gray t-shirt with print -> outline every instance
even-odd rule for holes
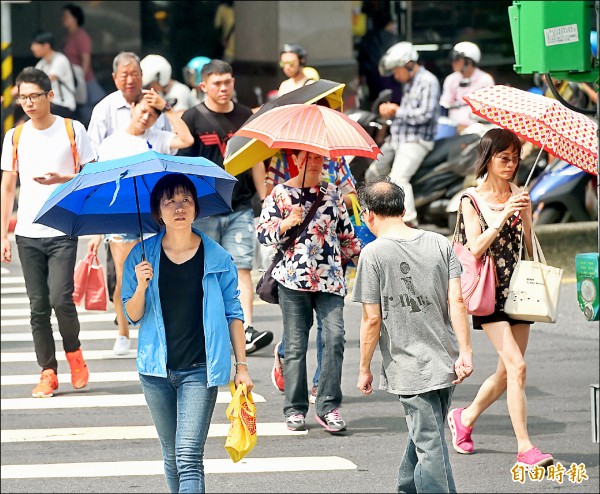
[[[422,230],[414,239],[404,239],[391,237],[381,237],[366,246],[361,252],[352,297],[353,302],[381,304],[382,322],[379,343],[383,359],[380,388],[394,394],[405,395],[419,394],[451,386],[455,378],[454,363],[458,355],[458,345],[450,320],[448,302],[448,290],[449,280],[462,275],[462,267],[448,240],[439,234]]]

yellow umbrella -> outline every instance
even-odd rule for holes
[[[244,126],[257,117],[276,107],[292,104],[311,104],[323,99],[327,101],[329,107],[334,109],[341,108],[343,104],[342,94],[345,84],[323,79],[321,79],[281,96],[270,102],[265,104],[245,122]],[[228,141],[224,163],[225,170],[235,176],[251,168],[257,163],[265,160],[276,154],[279,150],[270,148],[258,139],[239,136],[234,136]]]

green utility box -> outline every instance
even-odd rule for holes
[[[575,255],[577,289],[577,294],[579,305],[586,319],[590,321],[596,321],[600,320],[600,290],[599,285],[600,281],[599,266],[599,253],[579,253]]]
[[[515,57],[514,71],[519,74],[564,72],[575,73],[592,71],[592,63],[590,42],[592,1],[557,1],[515,0],[508,10]]]

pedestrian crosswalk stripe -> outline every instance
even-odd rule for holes
[[[1,274],[9,274],[10,272],[11,271],[4,267],[1,267]]]
[[[157,439],[158,435],[154,426],[117,426],[113,427],[88,427],[41,429],[25,429],[1,430],[1,443],[27,442],[74,441],[119,440]],[[288,431],[286,424],[282,422],[272,423],[265,423],[257,422],[257,433],[258,437],[276,436],[306,435],[309,431]],[[208,437],[227,437],[230,427],[230,423],[211,423],[209,430]]]
[[[78,319],[80,323],[97,322],[110,322],[114,321],[115,315],[114,313],[105,313],[107,312],[95,313],[90,312],[88,313],[78,315]],[[31,326],[30,318],[24,318],[22,319],[2,319],[2,327]],[[58,324],[56,317],[51,317],[51,322],[54,326]]]
[[[1,291],[3,295],[8,294],[17,294],[26,293],[26,289],[25,286],[19,286],[17,287],[2,287]]]
[[[50,409],[114,407],[145,406],[146,404],[143,393],[137,394],[86,395],[72,396],[60,396],[58,394],[51,398],[13,398],[0,400],[1,408],[3,412],[10,410],[45,410]],[[218,391],[217,403],[224,403],[229,404],[231,400],[231,395],[230,391]],[[265,402],[265,398],[261,395],[254,392],[251,393],[255,403]]]
[[[137,354],[137,350],[131,350],[127,355],[121,356],[116,356],[112,350],[87,350],[83,349],[83,356],[86,361],[91,360],[123,359],[135,359]],[[0,356],[3,363],[16,362],[38,362],[34,352],[2,352]],[[64,352],[56,352],[56,357],[58,361],[67,361]]]
[[[1,470],[1,479],[32,479],[133,476],[164,476],[164,465],[163,460],[155,461],[92,462],[82,463],[61,463],[26,465],[2,465]],[[357,470],[357,465],[349,460],[336,456],[312,456],[308,457],[274,457],[260,458],[248,457],[234,464],[230,459],[204,459],[205,474],[259,473],[274,472],[353,470]]]
[[[79,336],[79,340],[86,341],[112,339],[116,338],[118,332],[116,327],[111,330],[94,330],[80,331]],[[0,340],[3,342],[32,342],[32,335],[28,332],[16,332],[14,333],[1,333]],[[131,339],[138,338],[138,329],[130,329],[129,334]],[[53,336],[55,341],[61,341],[62,337],[58,331],[54,331]]]
[[[12,305],[29,305],[30,301],[28,297],[6,297],[1,299],[1,305],[5,306]]]
[[[121,372],[90,372],[89,383],[110,382],[116,382],[139,381],[139,374],[135,371],[125,371]],[[39,374],[32,374],[30,375],[2,375],[1,380],[2,386],[15,385],[33,385],[37,384],[40,378]],[[66,373],[62,373],[58,375],[59,383],[67,385],[70,381],[70,374]]]
[[[22,276],[16,277],[6,276],[2,276],[0,279],[0,283],[1,285],[10,284],[15,284],[24,283],[24,279]]]

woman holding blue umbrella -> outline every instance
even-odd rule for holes
[[[131,113],[131,120],[127,128],[114,133],[102,141],[98,151],[99,161],[103,161],[122,158],[146,152],[150,149],[163,154],[175,154],[178,150],[190,146],[193,142],[193,138],[187,126],[180,117],[156,91],[151,90],[144,92],[132,106]],[[116,282],[113,299],[118,327],[118,335],[112,351],[117,355],[126,355],[130,348],[129,329],[120,302],[120,293],[123,265],[125,259],[133,247],[140,239],[139,235],[118,232],[106,236],[115,265]],[[157,129],[152,126],[159,117],[161,113],[165,114],[174,132]],[[99,236],[96,243],[100,242]]]
[[[205,444],[219,386],[229,383],[231,366],[230,344],[235,356],[235,386],[245,383],[249,391],[254,387],[247,368],[243,313],[239,299],[237,271],[232,258],[220,245],[191,226],[200,212],[194,183],[184,174],[168,174],[157,182],[150,197],[152,213],[158,223],[164,225],[164,230],[144,241],[147,260],[143,260],[141,244],[135,246],[125,261],[122,290],[122,301],[128,320],[134,324],[140,323],[137,364],[143,391],[161,442],[167,483],[170,492],[205,492],[203,457]]]

